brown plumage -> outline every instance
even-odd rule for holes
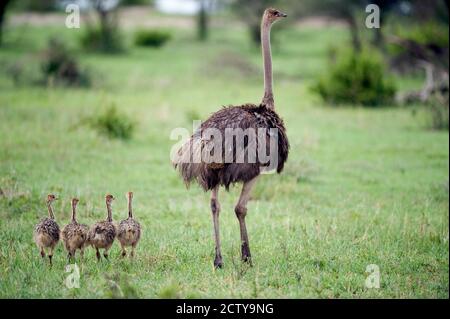
[[[116,236],[116,229],[113,223],[112,218],[112,212],[111,205],[114,198],[111,194],[106,196],[107,218],[105,221],[101,221],[91,226],[88,236],[88,240],[89,244],[93,246],[96,250],[96,256],[99,261],[101,257],[100,254],[99,249],[105,249],[103,254],[106,259],[108,259],[108,252],[112,245]]]
[[[250,192],[258,177],[262,172],[275,170],[281,172],[288,157],[289,149],[289,143],[283,121],[276,113],[273,91],[273,81],[270,36],[271,25],[287,15],[275,9],[269,8],[264,11],[261,27],[261,36],[264,65],[264,95],[261,103],[257,105],[253,104],[226,107],[213,114],[209,119],[202,123],[200,127],[178,151],[172,160],[175,168],[179,171],[187,187],[195,180],[205,191],[211,190],[211,208],[213,219],[216,246],[215,253],[214,266],[219,269],[223,265],[220,246],[219,223],[220,204],[218,198],[219,187],[224,186],[227,190],[231,184],[243,183],[241,195],[235,207],[235,212],[240,225],[242,260],[251,264],[251,257],[245,219]],[[230,130],[238,131],[236,136],[228,139]],[[275,153],[272,147],[276,147]]]
[[[48,254],[50,265],[52,265],[52,260],[53,252],[60,238],[60,230],[58,224],[56,223],[53,211],[52,204],[56,199],[56,196],[52,194],[49,194],[46,201],[48,210],[49,217],[42,219],[41,222],[36,225],[34,231],[34,238],[35,242],[40,250],[41,257],[44,258],[46,254],[44,250],[48,249]]]
[[[72,208],[72,218],[70,223],[64,227],[61,233],[62,241],[63,239],[65,249],[68,251],[68,257],[69,261],[73,258],[75,258],[76,249],[80,250],[81,257],[83,257],[85,247],[89,230],[88,226],[83,224],[79,224],[76,219],[76,207],[79,201],[77,198],[73,198],[71,202]]]
[[[214,141],[205,139],[202,133],[211,128],[216,129],[225,137],[225,129],[231,128],[234,129],[238,128],[243,130],[250,129],[267,129],[266,144],[267,154],[269,154],[270,140],[269,129],[274,128],[278,129],[278,153],[272,155],[277,156],[276,172],[281,173],[288,157],[289,145],[283,121],[275,112],[267,107],[263,104],[257,105],[249,104],[239,106],[234,106],[226,107],[213,114],[209,119],[207,119],[179,151],[180,160],[174,164],[179,170],[186,184],[189,185],[193,181],[197,181],[200,186],[206,191],[211,190],[218,186],[225,186],[227,190],[231,184],[247,182],[257,177],[264,168],[271,166],[271,161],[275,161],[275,158],[271,158],[269,162],[262,163],[257,155],[254,163],[249,162],[248,157],[244,155],[244,163],[236,163],[237,152],[235,148],[226,146],[225,139],[222,140],[222,162],[206,163],[204,162],[196,163],[191,160],[186,160],[186,157],[193,156],[192,153],[199,151],[209,143],[214,143]],[[252,152],[259,154],[258,143],[249,143],[247,138],[244,142],[244,152]],[[233,162],[229,163],[225,162],[225,156],[229,156],[233,158]]]
[[[125,257],[126,255],[126,246],[132,246],[131,257],[134,257],[134,250],[140,239],[141,233],[141,227],[139,223],[133,218],[132,207],[132,201],[133,195],[132,191],[127,193],[128,207],[128,218],[120,222],[118,229],[117,237],[121,245],[122,251],[122,256]]]

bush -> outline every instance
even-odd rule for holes
[[[122,6],[127,6],[144,5],[153,5],[154,0],[122,0],[121,3]]]
[[[119,113],[114,105],[112,105],[102,114],[88,119],[88,124],[100,134],[113,139],[118,139],[127,140],[131,139],[135,128],[135,123],[127,115]]]
[[[438,64],[447,69],[449,66],[449,31],[448,24],[433,22],[420,23],[406,26],[398,25],[393,30],[393,40],[387,47],[391,60],[392,67],[397,71],[406,72],[416,71],[420,65],[419,60],[425,60],[434,64]]]
[[[425,106],[425,107],[429,114],[431,119],[431,128],[438,130],[449,130],[449,110],[448,95],[446,100],[444,101],[436,97],[431,98],[429,102]]]
[[[24,71],[24,65],[19,61],[15,61],[11,63],[8,63],[5,67],[4,65],[5,73],[12,81],[15,86],[18,86],[23,83]]]
[[[170,40],[171,36],[170,32],[158,30],[140,30],[135,33],[135,43],[137,46],[160,47]]]
[[[409,40],[413,41],[422,45],[430,45],[438,47],[447,48],[449,47],[449,31],[448,24],[441,23],[434,21],[422,23],[412,25],[408,25],[408,28],[401,25],[396,26],[393,32],[398,36],[403,39]]]
[[[121,34],[117,27],[111,26],[105,29],[100,28],[95,26],[87,26],[86,31],[82,35],[80,39],[81,45],[85,50],[106,53],[119,53],[124,51],[123,39]]]
[[[387,72],[381,57],[375,53],[364,50],[360,53],[356,53],[351,51],[342,51],[337,53],[336,60],[328,69],[328,73],[321,77],[313,87],[313,91],[317,92],[326,102],[333,104],[357,104],[367,106],[377,106],[392,102],[396,91],[395,86],[391,79],[387,79]]]
[[[57,9],[57,0],[23,0],[19,1],[14,1],[12,4],[13,6],[16,10],[27,11],[45,12],[54,11]]]
[[[64,44],[60,41],[56,39],[50,39],[47,49],[43,52],[43,56],[41,64],[41,70],[46,84],[59,84],[73,86],[87,86],[91,83],[87,72],[81,70],[74,56],[72,56]]]

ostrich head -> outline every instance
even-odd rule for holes
[[[264,15],[265,19],[271,24],[272,24],[281,19],[287,17],[287,14],[284,13],[274,8],[269,8],[265,10]]]
[[[74,198],[72,200],[72,206],[76,206],[78,204],[79,200],[80,199]]]
[[[56,200],[57,200],[57,197],[53,194],[49,194],[47,197],[47,203],[50,204]]]
[[[104,198],[106,198],[106,202],[107,204],[111,204],[112,202],[115,198],[114,199],[113,195],[109,194]]]
[[[133,197],[133,192],[127,192],[127,194],[126,194],[128,199],[132,199]]]

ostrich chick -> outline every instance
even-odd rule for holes
[[[86,242],[89,230],[88,226],[83,224],[79,224],[76,219],[76,209],[79,199],[73,198],[71,203],[72,205],[72,218],[70,223],[63,228],[61,235],[65,248],[68,252],[68,258],[70,263],[72,258],[75,258],[75,254],[77,249],[79,249],[82,258],[84,254],[84,249]]]
[[[128,218],[120,222],[118,229],[118,234],[117,236],[122,248],[122,257],[126,257],[126,247],[130,245],[132,249],[131,252],[131,257],[134,257],[134,250],[140,239],[141,233],[141,227],[139,223],[133,218],[132,207],[133,192],[127,192],[128,206]]]
[[[34,235],[34,239],[36,243],[40,250],[41,257],[44,258],[46,255],[45,250],[47,247],[49,251],[48,254],[50,265],[52,265],[52,258],[54,249],[58,242],[60,237],[60,230],[58,225],[55,220],[54,214],[53,212],[52,203],[57,199],[55,195],[49,194],[46,201],[49,215],[47,218],[42,219],[40,223],[35,226]]]
[[[89,231],[88,239],[89,243],[96,249],[96,256],[99,262],[101,257],[100,254],[99,249],[104,249],[104,254],[105,259],[108,259],[108,252],[112,245],[114,241],[116,234],[116,229],[113,223],[112,218],[112,210],[111,206],[114,199],[113,195],[106,195],[107,219],[104,221],[97,222],[96,224],[92,225]]]

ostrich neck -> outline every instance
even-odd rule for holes
[[[54,219],[54,215],[52,206],[51,206],[52,204],[51,203],[47,203],[48,210],[49,216],[51,219]]]
[[[272,63],[271,45],[270,40],[271,23],[265,18],[263,18],[261,29],[262,52],[263,56],[264,66],[264,96],[262,102],[262,104],[266,105],[269,109],[274,109],[273,84]]]
[[[76,222],[76,205],[74,204],[72,204],[72,221],[75,222]]]
[[[130,198],[128,198],[128,214],[129,218],[132,218],[133,217],[132,210],[132,199]]]
[[[111,204],[107,202],[106,204],[107,210],[107,220],[108,222],[112,222],[112,213]]]

